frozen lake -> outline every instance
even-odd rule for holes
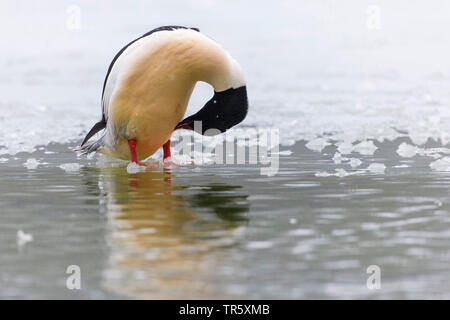
[[[0,63],[0,283],[0,298],[288,298],[450,298],[450,243],[450,146],[450,46],[447,38],[449,3],[440,0],[421,3],[378,1],[376,7],[365,1],[317,1],[313,4],[299,1],[229,3],[206,1],[138,1],[127,4],[81,1],[74,9],[69,2],[31,4],[23,2],[1,2],[0,10],[2,53]],[[124,44],[155,27],[169,23],[196,27],[219,42],[241,63],[246,75],[251,110],[240,128],[274,129],[280,132],[279,172],[273,176],[261,175],[259,165],[218,165],[194,163],[170,169],[157,168],[130,174],[124,163],[97,156],[93,158],[79,157],[73,150],[100,116],[101,89],[108,63]],[[79,265],[82,277],[82,290],[66,289],[67,266]],[[213,90],[200,83],[188,108],[189,115],[200,108]],[[378,266],[381,272],[381,288],[369,290],[367,267]],[[74,11],[79,13],[79,25],[68,20]],[[16,236],[19,230],[32,235],[32,241]]]

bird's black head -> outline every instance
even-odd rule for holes
[[[246,86],[242,86],[238,88],[232,88],[218,92],[214,92],[214,96],[206,103],[204,107],[195,114],[185,119],[177,125],[175,129],[183,129],[194,130],[203,135],[213,135],[224,132],[243,121],[247,115],[248,107],[248,102]],[[193,124],[198,121],[201,121],[201,126],[195,125]]]

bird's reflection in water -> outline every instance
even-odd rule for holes
[[[228,250],[238,244],[245,226],[248,207],[247,197],[239,187],[216,184],[189,187],[177,185],[169,171],[148,171],[129,174],[122,168],[104,168],[101,175],[103,192],[106,199],[105,204],[110,224],[110,239],[111,252],[109,266],[104,275],[105,285],[110,289],[118,293],[134,297],[155,299],[206,298],[213,296],[219,298],[233,298],[218,294],[219,291],[210,280],[210,271],[220,267],[220,262]]]

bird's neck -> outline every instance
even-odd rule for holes
[[[238,88],[245,85],[245,82],[242,70],[240,66],[221,46],[206,37],[203,42],[199,42],[192,50],[194,51],[188,64],[190,66],[194,81],[202,81],[208,83],[213,86],[215,92],[221,92],[233,88]]]

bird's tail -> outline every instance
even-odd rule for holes
[[[96,150],[101,149],[104,145],[105,136],[102,136],[100,139],[86,143],[83,145],[77,148],[76,151],[79,151],[81,154],[86,155],[93,152],[98,151]]]

